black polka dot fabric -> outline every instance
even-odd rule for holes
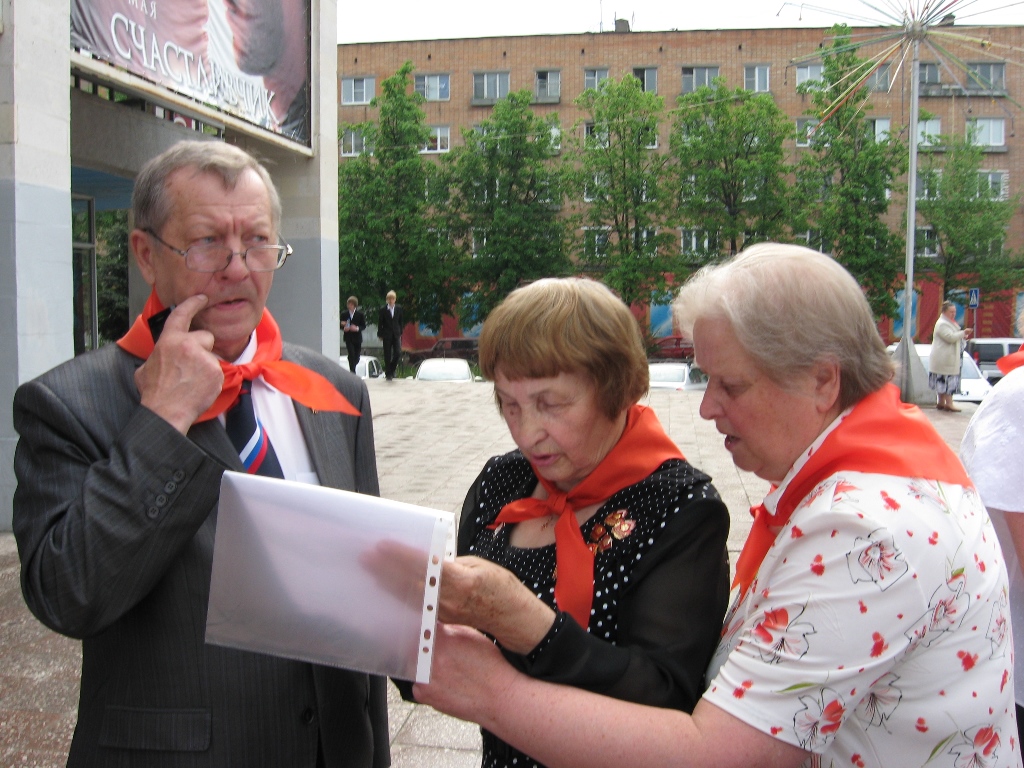
[[[646,554],[656,547],[675,517],[685,514],[701,501],[717,502],[713,508],[725,511],[709,477],[682,460],[669,460],[642,482],[616,492],[580,529],[584,539],[595,553],[593,604],[587,632],[609,644],[618,644],[623,635],[622,600]],[[505,504],[530,495],[538,482],[529,464],[518,451],[490,460],[479,477],[463,511],[463,526],[469,525],[473,531],[467,539],[460,534],[460,554],[474,554],[491,560],[513,572],[537,597],[557,611],[554,595],[556,568],[555,545],[524,549],[510,545],[512,525],[504,525],[492,531],[488,528]],[[526,768],[540,765],[484,731],[483,768],[510,766]],[[532,662],[543,656],[568,625],[577,626],[566,614],[560,612],[554,628],[525,661]],[[721,582],[719,573],[708,574]]]

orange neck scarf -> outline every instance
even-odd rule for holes
[[[530,519],[552,515],[559,517],[555,529],[556,551],[556,571],[555,599],[559,609],[570,614],[584,630],[588,627],[593,598],[594,582],[593,578],[594,552],[585,542],[574,514],[577,510],[608,499],[617,492],[646,478],[668,459],[684,459],[678,448],[664,431],[653,410],[640,404],[629,409],[623,434],[607,455],[585,479],[568,492],[561,491],[544,478],[534,466],[533,471],[548,495],[547,499],[523,498],[505,505],[490,528],[506,523],[516,523]]]
[[[849,471],[927,479],[967,486],[973,486],[959,460],[919,409],[899,401],[899,391],[893,384],[889,384],[861,400],[824,440],[788,484],[780,499],[774,515],[763,504],[751,509],[755,521],[738,559],[733,587],[739,586],[742,594],[750,587],[780,528],[788,522],[794,510],[821,481],[840,471]]]
[[[220,360],[224,376],[223,389],[209,409],[199,416],[197,423],[214,418],[228,409],[237,398],[243,380],[251,380],[262,375],[266,382],[303,405],[316,410],[339,412],[356,416],[361,414],[326,378],[315,372],[293,363],[281,359],[283,345],[279,327],[265,308],[262,317],[256,328],[257,350],[251,362],[237,365]],[[140,314],[128,331],[117,343],[125,351],[144,360],[148,359],[155,346],[147,321],[153,315],[165,309],[153,290]]]
[[[996,364],[1000,371],[1005,375],[1016,368],[1024,365],[1024,349],[1007,355],[997,360]]]

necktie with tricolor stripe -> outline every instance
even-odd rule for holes
[[[252,400],[251,389],[252,382],[246,379],[242,384],[238,398],[233,406],[225,412],[225,428],[247,472],[269,477],[284,478],[283,472],[266,430],[256,417]]]

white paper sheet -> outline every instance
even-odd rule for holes
[[[429,682],[441,564],[454,556],[454,517],[451,513],[328,488],[225,471],[221,487],[206,634],[209,643],[422,682]]]

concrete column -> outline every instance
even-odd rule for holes
[[[0,496],[0,529],[10,530],[15,481],[12,466],[17,437],[12,425],[11,404],[16,386],[73,356],[72,253],[70,183],[69,19],[70,0],[0,0],[3,5],[3,31],[0,35],[0,330]]]

